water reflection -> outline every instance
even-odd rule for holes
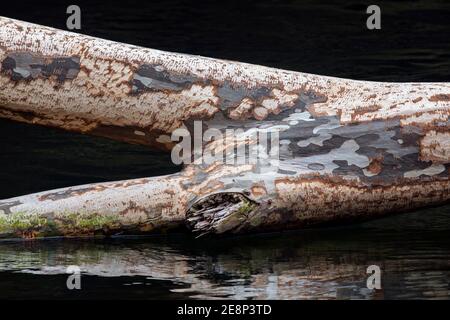
[[[120,285],[112,284],[101,290],[122,292],[124,285],[142,288],[140,297],[146,298],[146,292],[156,293],[153,284],[162,282],[164,288],[170,291],[168,297],[258,299],[338,299],[445,298],[449,298],[450,262],[450,241],[447,236],[450,229],[450,207],[442,207],[347,227],[313,230],[284,234],[275,234],[213,240],[196,240],[184,234],[165,238],[158,237],[85,241],[62,241],[12,242],[0,243],[0,274],[27,274],[36,277],[65,275],[67,265],[79,265],[83,273],[83,281],[95,277],[123,279]],[[366,267],[372,264],[380,265],[382,272],[382,289],[377,292],[366,288]],[[8,292],[0,289],[0,295],[8,296]],[[66,282],[60,281],[61,287]]]

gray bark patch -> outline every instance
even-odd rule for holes
[[[8,201],[4,202],[0,202],[0,213],[8,214],[12,214],[11,209],[12,208],[21,204],[23,204],[19,201]]]
[[[79,57],[48,57],[40,56],[36,54],[28,52],[14,52],[16,53],[11,53],[1,62],[1,73],[8,75],[13,81],[32,80],[39,78],[49,79],[53,77],[60,83],[77,77],[80,69],[80,61]]]

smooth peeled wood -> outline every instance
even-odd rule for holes
[[[279,134],[279,161],[273,162],[259,156],[256,162],[240,163],[206,162],[198,158],[179,173],[167,176],[88,185],[43,192],[0,201],[0,236],[5,238],[24,237],[113,235],[150,233],[185,226],[200,235],[289,229],[336,221],[364,219],[449,202],[450,134],[449,129],[450,83],[390,83],[359,81],[307,74],[196,56],[158,51],[81,35],[0,17],[0,116],[12,120],[48,126],[140,144],[170,151],[177,144],[170,137],[174,131],[182,127],[195,137],[195,121],[202,121],[202,130],[215,129],[223,134],[228,129],[240,130],[232,139],[219,139],[202,144],[206,153],[226,151],[227,156],[236,157],[235,146],[254,147],[259,142],[249,136],[249,132]]]

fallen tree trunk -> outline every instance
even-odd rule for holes
[[[321,223],[368,218],[425,206],[442,204],[449,201],[450,134],[449,130],[450,83],[388,83],[348,80],[274,69],[241,63],[152,50],[71,33],[0,17],[0,117],[116,139],[179,152],[171,135],[181,128],[195,138],[200,128],[201,148],[199,157],[181,156],[188,163],[181,173],[168,176],[89,185],[45,192],[0,201],[0,237],[76,236],[102,234],[132,234],[154,232],[185,225],[198,234],[283,230]],[[261,148],[260,137],[255,134],[264,133],[276,142],[249,161],[238,162],[238,148],[244,147],[244,160],[252,156],[252,150]],[[207,130],[215,130],[215,139],[205,138]],[[229,129],[235,130],[231,139],[226,138]],[[214,156],[221,153],[232,162]],[[276,160],[270,157],[272,151],[277,154]]]

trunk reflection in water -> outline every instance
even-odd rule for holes
[[[450,266],[450,241],[447,236],[450,226],[447,206],[352,226],[290,233],[217,239],[197,240],[182,235],[168,238],[154,237],[114,240],[68,240],[64,241],[10,242],[0,243],[0,279],[7,279],[11,282],[2,280],[0,296],[13,298],[28,297],[43,298],[47,295],[62,298],[71,298],[74,294],[65,288],[66,268],[70,265],[78,265],[81,269],[82,295],[95,298],[114,297],[115,291],[122,296],[128,288],[132,289],[129,298],[218,298],[263,299],[343,299],[447,298],[449,294]],[[381,280],[383,289],[375,291],[367,289],[366,282],[367,278],[366,269],[371,264],[379,265],[382,271]],[[40,283],[51,290],[34,287],[28,279],[40,278]],[[106,279],[110,282],[105,287],[99,279]],[[22,287],[22,293],[17,292],[17,286]]]

